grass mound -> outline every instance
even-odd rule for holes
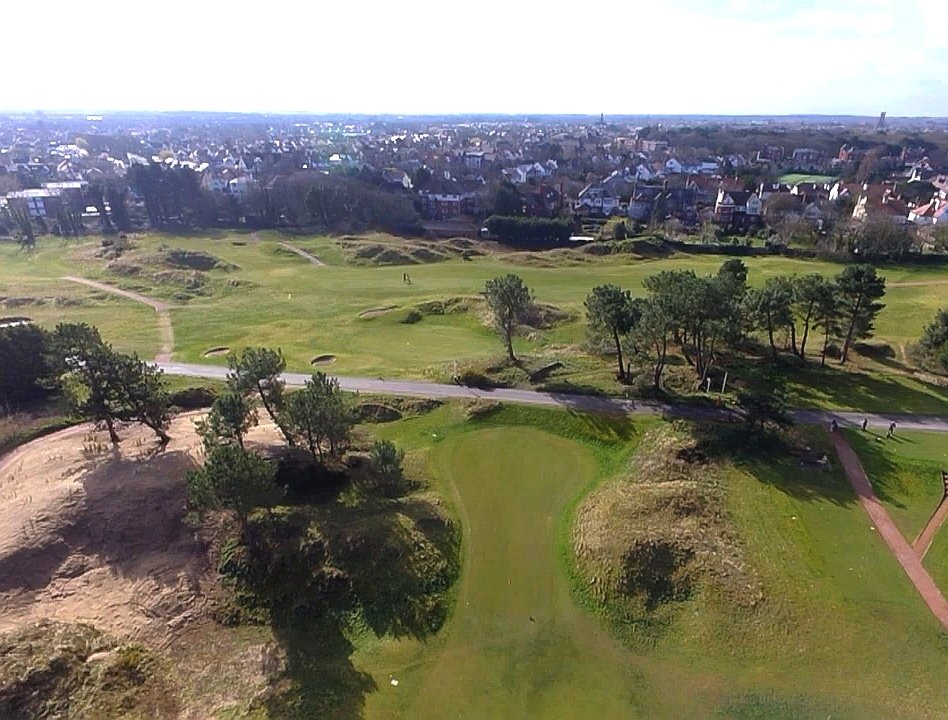
[[[408,240],[382,234],[373,234],[362,237],[354,236],[343,236],[338,243],[343,250],[348,264],[357,266],[374,265],[386,266],[428,264],[437,263],[455,259],[468,259],[485,254],[476,242],[463,238],[454,238],[444,241]]]
[[[207,273],[213,270],[231,271],[239,269],[236,265],[230,264],[207,252],[198,250],[188,250],[162,245],[150,252],[132,248],[116,256],[108,256],[105,271],[126,280],[122,286],[150,295],[155,294],[166,296],[178,301],[184,302],[197,297],[208,297],[214,295],[219,286],[226,284],[231,286],[246,285],[244,281],[233,279],[229,281],[215,280]]]
[[[172,267],[202,271],[207,271],[215,269],[228,270],[237,269],[234,265],[223,261],[211,254],[203,251],[188,250],[177,248],[166,250],[164,262]]]
[[[424,315],[444,315],[457,314],[467,312],[475,305],[484,301],[481,298],[458,296],[444,299],[439,299],[422,302],[416,305],[416,309]]]
[[[645,435],[625,474],[596,489],[579,507],[572,539],[586,593],[621,627],[638,625],[655,631],[671,623],[685,601],[698,600],[709,592],[736,607],[752,608],[762,599],[762,591],[753,571],[746,566],[738,540],[729,523],[716,467],[701,456],[692,437],[679,426],[659,425]]]
[[[159,662],[142,646],[135,644],[120,644],[89,625],[71,624],[45,620],[0,637],[0,717],[12,720],[32,718],[69,718],[93,720],[99,718],[170,718],[178,716],[177,707]]]
[[[547,330],[552,328],[558,324],[573,319],[573,314],[554,305],[542,303],[533,303],[527,315],[524,319],[524,325],[534,330]]]

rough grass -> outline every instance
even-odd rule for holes
[[[97,720],[101,718],[157,719],[177,717],[178,707],[161,662],[148,650],[138,644],[121,644],[89,626],[48,621],[40,622],[0,637],[0,717],[10,720],[31,720],[35,718],[75,718],[79,720]]]
[[[18,447],[38,438],[68,427],[76,423],[76,419],[70,417],[63,402],[55,397],[33,403],[12,413],[0,415],[0,457]]]
[[[625,637],[631,642],[650,642],[682,609],[681,602],[690,599],[700,604],[702,593],[713,592],[738,607],[753,608],[762,598],[762,590],[744,556],[727,514],[721,486],[721,471],[697,451],[695,440],[685,431],[669,425],[656,426],[645,435],[627,470],[586,497],[576,514],[572,544],[585,581],[584,591],[605,608],[614,625],[632,630]]]

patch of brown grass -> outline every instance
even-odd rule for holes
[[[586,593],[612,617],[622,622],[668,624],[685,601],[700,601],[709,592],[736,607],[752,608],[762,599],[762,589],[752,569],[746,565],[739,540],[730,524],[724,502],[720,468],[699,454],[695,440],[681,427],[663,424],[647,432],[625,474],[609,481],[588,496],[579,509],[571,539]]]
[[[0,717],[11,719],[49,717],[64,717],[80,719],[111,718],[172,718],[178,716],[178,708],[162,663],[144,646],[137,644],[121,644],[88,625],[64,623],[45,620],[0,637]]]

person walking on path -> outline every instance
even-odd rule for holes
[[[863,422],[862,423],[862,432],[866,432],[868,428],[868,418],[864,418]]]
[[[886,437],[889,438],[893,438],[896,427],[896,423],[894,421],[889,425]]]

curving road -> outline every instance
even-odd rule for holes
[[[387,380],[380,378],[337,376],[341,388],[348,391],[388,395],[412,396],[439,399],[477,399],[564,408],[582,411],[706,419],[729,419],[735,415],[729,410],[709,407],[676,406],[665,403],[620,398],[545,392],[515,389],[481,389],[459,385],[407,380]],[[805,424],[828,424],[834,419],[842,426],[860,427],[865,418],[871,428],[887,428],[893,421],[902,429],[948,432],[948,415],[936,416],[895,413],[862,413],[843,411],[795,410],[791,412],[795,421]],[[167,374],[219,380],[227,379],[227,367],[208,365],[158,361],[157,365]],[[282,377],[288,386],[301,387],[311,375],[302,373],[284,373]]]

